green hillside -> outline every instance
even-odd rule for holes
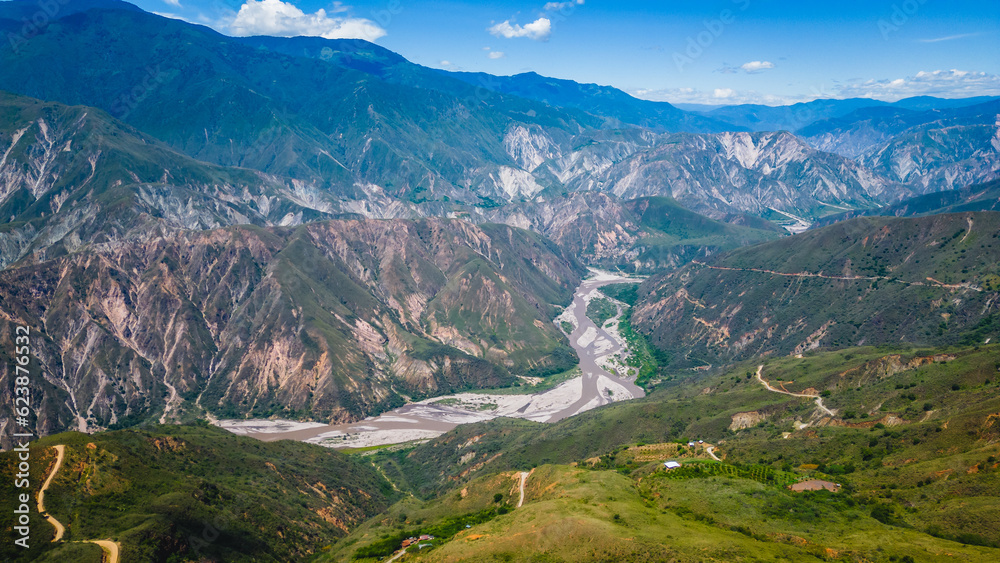
[[[831,216],[818,222],[815,226],[824,226],[859,216],[917,216],[974,211],[1000,211],[1000,180],[969,186],[959,189],[932,193],[907,199],[895,204],[874,209],[853,211]]]
[[[750,362],[703,376],[676,370],[647,398],[600,408],[552,425],[507,420],[464,426],[426,444],[371,456],[398,486],[415,490],[426,500],[407,499],[364,525],[320,560],[377,560],[364,557],[409,536],[441,526],[448,518],[488,514],[401,560],[667,561],[783,559],[797,561],[895,561],[994,560],[1000,546],[1000,522],[996,518],[1000,489],[999,346],[943,349],[859,348],[762,361],[761,377],[774,386],[818,395],[835,415],[824,413],[813,400],[770,392],[756,379],[757,367]],[[843,486],[839,492],[792,493],[784,485],[807,479],[825,479]],[[518,473],[532,470],[523,507],[516,509]],[[722,462],[711,460],[703,444],[688,448],[688,439],[711,443]],[[683,468],[666,474],[661,468],[664,460],[680,461]],[[473,453],[478,463],[458,459]]]
[[[105,1],[93,7],[75,1],[17,49],[6,41],[0,44],[0,89],[38,98],[97,107],[196,159],[221,165],[245,167],[306,182],[342,198],[366,198],[363,186],[373,184],[383,187],[386,195],[405,199],[423,191],[423,198],[479,203],[479,195],[505,195],[502,191],[470,193],[470,184],[485,181],[484,166],[515,165],[501,143],[510,126],[545,126],[554,136],[566,138],[583,128],[601,125],[602,119],[576,111],[565,111],[513,96],[480,95],[471,87],[468,95],[456,95],[410,85],[392,84],[371,74],[322,60],[285,54],[222,35],[208,28],[140,11],[123,2]],[[0,34],[18,35],[22,26],[19,3],[0,7]],[[42,64],[51,70],[47,73],[36,72]]]
[[[652,343],[670,352],[678,366],[712,365],[759,355],[800,353],[810,349],[899,342],[933,345],[981,342],[1000,337],[995,320],[1000,277],[1000,213],[986,212],[938,215],[919,218],[859,218],[765,244],[733,251],[708,262],[695,264],[652,278],[643,287],[643,293],[631,319],[637,329],[649,335]]]
[[[121,560],[140,562],[221,561],[300,561],[325,548],[401,496],[368,464],[322,447],[293,442],[264,443],[204,425],[196,426],[166,426],[138,431],[122,431],[94,434],[67,433],[48,436],[32,444],[32,500],[53,463],[55,444],[65,445],[65,460],[45,496],[45,510],[67,527],[65,542],[110,538],[121,544]],[[58,561],[101,562],[101,550],[92,544],[50,543],[54,529],[35,512],[31,519],[31,547],[27,552],[12,545],[12,528],[4,526],[2,554],[5,561]],[[16,491],[13,482],[5,479],[2,485],[4,511],[11,514]],[[12,475],[16,456],[9,451],[0,455],[4,475]]]

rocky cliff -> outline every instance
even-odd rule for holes
[[[39,433],[71,429],[91,430],[152,418],[170,420],[201,408],[221,416],[281,416],[328,421],[354,420],[402,404],[404,397],[420,397],[469,388],[508,385],[519,375],[542,375],[571,367],[576,357],[550,319],[556,315],[556,304],[568,302],[582,272],[579,264],[540,236],[506,226],[476,226],[457,220],[388,221],[347,220],[271,229],[241,227],[166,235],[143,243],[106,245],[0,273],[3,351],[11,351],[13,326],[26,325],[32,330],[33,391]],[[2,381],[9,400],[11,362],[4,362]]]

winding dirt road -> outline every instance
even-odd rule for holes
[[[761,375],[762,373],[763,365],[759,365],[757,370],[756,377],[759,382],[765,386],[769,391],[796,397],[814,399],[818,408],[830,416],[835,416],[837,415],[823,404],[822,399],[819,395],[795,393],[772,387],[767,381],[763,380]]]
[[[44,505],[44,498],[45,492],[49,487],[62,464],[64,459],[65,447],[63,444],[54,446],[57,452],[56,462],[46,480],[43,484],[37,496],[37,508],[39,513],[44,516],[49,523],[55,528],[55,536],[52,542],[60,542],[65,532],[64,526],[52,516],[47,514]]]
[[[65,445],[56,445],[52,447],[57,451],[56,462],[40,490],[37,497],[37,509],[56,530],[55,538],[51,542],[61,542],[65,532],[65,528],[60,522],[50,515],[46,513],[44,506],[44,494],[51,484],[63,462],[65,454]],[[105,560],[108,563],[119,563],[120,558],[119,554],[120,550],[120,546],[115,542],[108,540],[81,540],[80,543],[94,543],[103,549],[107,556]]]
[[[97,544],[99,546],[105,551],[108,556],[108,563],[119,563],[119,545],[115,542],[107,540],[84,540],[84,542]]]

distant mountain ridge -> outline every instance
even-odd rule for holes
[[[296,182],[247,169],[216,166],[200,162],[175,151],[160,142],[94,108],[61,105],[0,92],[0,216],[5,220],[0,229],[0,269],[20,260],[39,261],[70,252],[87,245],[144,240],[156,233],[180,229],[208,229],[234,224],[289,225],[332,217],[342,206],[331,198],[310,201],[311,194]]]
[[[1000,211],[1000,180],[983,184],[979,184],[959,189],[928,194],[904,200],[896,204],[875,209],[851,211],[821,219],[813,226],[816,228],[830,225],[856,217],[867,216],[885,216],[908,217],[975,211]]]
[[[734,148],[721,138],[748,127],[719,116],[705,117],[662,103],[638,100],[617,89],[527,74],[510,77],[445,72],[410,63],[404,57],[365,41],[314,38],[227,37],[201,26],[151,15],[119,1],[73,1],[16,48],[0,43],[0,88],[37,98],[98,107],[192,158],[220,166],[250,168],[294,183],[300,204],[319,214],[344,211],[372,217],[410,217],[492,207],[582,190],[600,190],[618,197],[667,196],[714,218],[746,212],[769,217],[770,208],[811,219],[828,205],[851,208],[882,205],[920,193],[993,179],[999,172],[988,164],[993,155],[984,148],[990,125],[978,122],[969,132],[943,133],[942,146],[964,150],[961,162],[950,161],[944,151],[920,152],[908,138],[880,139],[888,163],[921,159],[920,174],[898,174],[899,165],[872,161],[860,167],[812,150],[767,171],[731,165]],[[813,121],[870,106],[871,100],[821,100],[807,104]],[[31,2],[17,0],[0,4],[0,30],[17,34]],[[800,141],[770,133],[790,149]],[[798,108],[757,109],[780,116]],[[912,100],[912,108],[940,103],[934,100]],[[44,79],[35,71],[44,60],[49,69]],[[682,140],[680,154],[664,147]],[[727,174],[720,174],[713,163],[724,163]]]

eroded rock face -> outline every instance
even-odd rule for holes
[[[767,415],[761,413],[757,411],[751,411],[747,412],[743,412],[732,415],[732,421],[729,427],[730,430],[734,431],[755,426],[767,419]]]
[[[196,403],[220,416],[271,415],[332,421],[351,421],[402,403],[402,396],[421,396],[510,383],[514,375],[559,368],[553,358],[567,357],[565,340],[551,322],[555,304],[569,300],[583,270],[577,262],[529,232],[499,225],[476,226],[459,220],[344,220],[285,229],[242,227],[161,236],[146,242],[95,249],[0,272],[1,314],[7,320],[0,341],[12,345],[13,325],[31,326],[36,404],[45,404],[36,425],[41,434],[67,429],[92,430],[166,414],[166,421]],[[3,371],[4,394],[10,394],[9,364]]]

